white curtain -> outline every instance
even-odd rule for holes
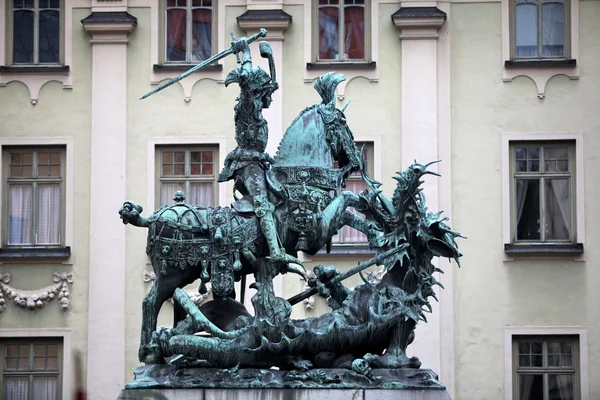
[[[43,185],[38,185],[38,209],[37,232],[37,244],[60,244],[60,227],[61,201],[60,184],[45,184]]]
[[[333,59],[335,60],[339,59],[339,9],[336,7],[321,7],[319,10],[319,59]]]
[[[211,10],[203,9],[193,10],[192,35],[192,61],[195,62],[206,60],[211,56],[212,29],[211,25],[212,15]]]
[[[4,376],[4,400],[28,400],[29,390],[29,377],[12,377]]]
[[[565,374],[557,375],[552,374],[548,376],[549,390],[549,400],[574,400],[573,387],[573,376]]]
[[[184,183],[180,182],[172,183],[168,183],[162,182],[161,187],[160,206],[169,206],[174,204],[173,197],[177,191],[184,191]],[[186,197],[186,201],[190,202],[189,201]]]
[[[348,226],[344,226],[341,230],[341,238],[344,243],[366,243],[367,239],[366,235],[359,231],[353,228]],[[366,188],[364,181],[360,180],[348,180],[346,189],[355,193],[359,193]],[[359,213],[353,208],[347,208],[351,213],[362,216],[363,215]],[[337,236],[339,239],[340,235]],[[339,243],[340,239],[337,240]]]
[[[213,186],[212,182],[200,182],[198,183],[190,183],[190,191],[188,199],[188,203],[195,205],[207,207],[209,206],[213,206]]]
[[[9,211],[8,209],[9,223],[8,244],[31,244],[31,237],[30,233],[31,227],[32,205],[32,185],[9,185]]]
[[[564,5],[560,3],[547,3],[542,5],[542,57],[559,57],[564,55],[564,35],[565,31],[564,20]]]
[[[565,240],[570,239],[571,233],[571,205],[569,189],[569,179],[546,179],[546,217],[548,229],[548,239],[561,239]]]
[[[33,398],[37,400],[57,400],[57,385],[58,381],[57,377],[53,376],[46,377],[34,377],[33,382]]]

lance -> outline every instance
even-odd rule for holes
[[[220,52],[216,54],[185,72],[163,84],[141,97],[140,100],[142,100],[166,88],[190,75],[196,71],[225,57],[229,55],[234,53],[234,47],[235,39],[231,47]],[[259,38],[264,38],[267,34],[267,30],[261,28],[259,32],[247,38],[248,45],[250,44]]]
[[[408,246],[408,243],[404,243],[394,248],[379,254],[372,258],[358,265],[347,271],[332,278],[328,282],[323,282],[326,287],[330,287],[354,275],[375,264],[379,265],[385,263],[387,258],[398,252],[405,250]],[[318,287],[312,287],[286,300],[292,305],[293,305],[318,293]]]

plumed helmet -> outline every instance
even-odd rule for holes
[[[245,86],[245,89],[252,92],[263,89],[267,89],[274,85],[268,85],[271,81],[270,75],[259,67],[253,68],[248,74],[239,67],[230,72],[224,82],[226,86],[232,83],[237,83]]]

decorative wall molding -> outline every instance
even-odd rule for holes
[[[53,279],[55,284],[39,290],[18,290],[8,285],[11,278],[9,273],[0,274],[0,314],[6,309],[6,301],[5,297],[19,307],[31,310],[41,309],[56,298],[58,298],[60,308],[64,311],[67,311],[70,305],[70,293],[67,287],[73,283],[73,273],[53,273]]]

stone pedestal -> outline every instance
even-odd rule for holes
[[[451,400],[445,386],[438,381],[437,373],[426,369],[374,369],[362,374],[345,368],[317,369],[306,371],[286,371],[271,369],[248,369],[184,368],[173,365],[149,365],[138,367],[135,371],[135,378],[121,393],[118,400],[273,400],[439,400]]]
[[[134,389],[124,389],[117,400],[249,400],[452,400],[446,390],[426,389],[384,389],[380,390],[374,389],[347,389],[343,390],[329,389]]]

